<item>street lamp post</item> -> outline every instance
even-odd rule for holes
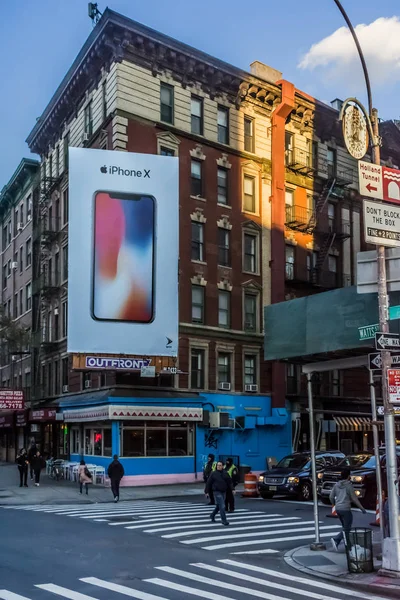
[[[392,573],[400,573],[400,531],[398,511],[399,500],[396,489],[397,477],[397,465],[394,418],[394,410],[389,401],[387,378],[387,372],[391,365],[391,356],[389,351],[382,351],[382,392],[384,408],[385,441],[386,451],[387,479],[389,511],[390,537],[383,540],[383,570]],[[380,165],[380,140],[379,135],[378,112],[373,106],[370,81],[368,71],[361,47],[355,31],[351,22],[340,1],[334,1],[345,20],[354,40],[362,65],[367,90],[368,102],[368,109],[367,122],[370,132],[372,151],[372,163]],[[385,333],[389,332],[388,319],[389,306],[387,288],[385,252],[385,246],[377,246],[378,295],[379,317],[380,331]]]

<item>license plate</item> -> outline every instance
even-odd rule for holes
[[[277,491],[277,486],[269,486],[269,491]]]

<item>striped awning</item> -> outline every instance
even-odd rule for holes
[[[334,416],[333,418],[336,423],[337,427],[339,431],[360,431],[364,432],[368,431],[372,431],[372,421],[369,417],[341,416]]]

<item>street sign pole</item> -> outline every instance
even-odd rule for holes
[[[371,406],[372,422],[374,446],[374,452],[377,468],[376,466],[377,489],[380,506],[380,529],[383,537],[384,525],[382,505],[382,481],[379,448],[379,438],[377,420],[377,414],[376,399],[374,377],[373,371],[369,369],[369,380],[370,390]]]

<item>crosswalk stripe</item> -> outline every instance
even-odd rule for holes
[[[118,593],[140,600],[164,600],[162,597],[130,588],[125,586],[109,582],[93,577],[79,579],[82,582]]]
[[[144,529],[147,527],[161,527],[165,525],[173,526],[172,529],[177,529],[184,528],[188,524],[194,523],[198,527],[205,527],[206,520],[204,516],[195,518],[185,517],[180,518],[179,523],[174,516],[174,518],[164,519],[160,522],[153,522],[158,520],[153,519],[142,521],[131,521],[122,523],[124,525],[129,525],[123,528],[130,530],[140,529]],[[245,519],[240,521],[245,524],[248,522],[247,519],[251,519],[252,515],[242,515],[240,519]],[[109,523],[109,525],[121,525],[121,523],[113,523]],[[180,525],[180,523],[184,523],[184,525]],[[239,518],[239,516],[235,518],[239,519]]]
[[[230,554],[239,555],[249,555],[266,554],[270,554],[279,553],[279,551],[278,550],[270,549],[265,549],[261,550],[257,550],[247,551],[234,552]]]
[[[261,535],[274,535],[284,533],[294,533],[306,531],[310,531],[314,530],[314,526],[306,527],[302,527],[303,523],[315,523],[312,521],[305,522],[301,521],[300,522],[291,524],[294,526],[299,525],[299,527],[295,529],[291,530],[287,529],[282,529],[277,531],[269,532],[259,532],[236,534],[230,534],[208,537],[198,538],[190,540],[186,540],[181,543],[185,544],[190,545],[192,544],[209,542],[216,540],[231,539],[247,537],[258,537]],[[336,525],[326,526],[320,527],[320,529],[336,529],[339,527]],[[279,523],[278,526],[282,526]]]
[[[7,590],[0,590],[0,599],[3,600],[31,600],[27,598],[18,594],[16,594]]]
[[[178,523],[175,516],[173,517],[156,517],[140,519],[140,523],[145,525],[143,526],[156,526],[171,525]],[[235,516],[230,516],[230,520],[241,520],[241,522],[247,522],[248,519],[253,519],[255,514],[258,518],[262,519],[262,515],[267,514],[262,511],[253,511],[246,513],[242,513]],[[204,516],[195,517],[191,516],[179,516],[179,523],[183,522],[186,523],[199,523],[204,524]],[[109,523],[110,526],[119,526],[130,525],[138,522],[131,521],[113,522]],[[267,517],[278,517],[282,515],[272,514]],[[139,525],[140,528],[143,525]]]
[[[177,591],[180,591],[190,595],[200,596],[209,600],[232,600],[232,598],[223,595],[210,592],[201,589],[190,587],[158,578],[153,578],[144,581],[170,589]],[[270,600],[276,600],[279,598],[276,597]],[[283,598],[278,600],[284,600]]]
[[[284,537],[272,538],[265,540],[253,540],[249,541],[228,543],[211,545],[212,546],[202,546],[202,549],[211,550],[223,549],[227,548],[248,546],[255,545],[259,545],[291,541],[307,539],[315,539],[315,534],[310,535],[304,535]],[[336,531],[332,531],[328,533],[321,533],[319,537],[332,537]],[[307,528],[308,530],[314,528]],[[339,528],[337,532],[341,531]]]
[[[355,594],[354,589],[348,589],[333,585],[325,581],[318,581],[314,579],[309,579],[295,575],[291,572],[290,577],[290,581],[307,585],[307,586],[316,587],[350,596],[354,596]],[[233,567],[239,568],[246,571],[247,570],[254,571],[260,574],[264,574],[270,576],[287,580],[287,574],[276,571],[257,565],[252,565],[247,563],[243,563],[230,559],[219,559],[218,562],[226,564]],[[382,600],[382,598],[357,590],[357,598],[363,598],[367,600]],[[247,576],[244,573],[243,576]]]
[[[167,507],[163,508],[157,507],[144,509],[133,507],[129,505],[118,505],[114,504],[109,507],[105,507],[82,511],[80,510],[58,511],[53,511],[53,514],[68,516],[86,516],[103,514],[108,513],[124,513],[128,512],[131,514],[141,515],[156,514],[164,515],[163,514],[182,512],[205,512],[210,509],[204,506],[200,507],[182,506]],[[240,509],[240,511],[247,511],[250,509]],[[47,510],[47,514],[50,514]]]
[[[286,517],[274,519],[260,518],[253,519],[250,515],[246,519],[241,517],[234,520],[230,515],[230,523],[234,525],[246,525],[255,523],[260,525],[260,526],[264,523],[280,521],[295,520],[300,519],[300,517]],[[176,530],[193,529],[200,528],[206,526],[203,519],[201,524],[191,525],[184,525],[176,524],[171,527],[165,527],[154,529],[150,529],[144,531],[147,533],[155,533]],[[244,527],[230,527],[230,531],[240,530]],[[210,522],[210,526],[218,526],[221,524],[219,522],[213,523]],[[203,533],[202,531],[194,532],[195,533]],[[250,529],[254,527],[246,527],[246,529]],[[207,530],[203,531],[207,533]],[[186,535],[190,535],[188,532]]]
[[[43,584],[39,585],[35,585],[35,587],[52,593],[61,596],[70,600],[96,600],[94,597],[83,594],[54,584]]]
[[[229,531],[257,530],[266,529],[284,526],[294,526],[298,524],[306,524],[313,523],[313,521],[303,521],[298,517],[286,517],[288,518],[278,519],[280,521],[292,521],[289,523],[277,523],[273,522],[261,525],[259,521],[257,525],[242,527],[230,527]],[[161,537],[166,539],[170,539],[206,533],[209,533],[210,529],[209,528],[198,531],[183,532],[179,532],[171,534],[162,535]],[[294,519],[299,519],[301,523],[293,523]],[[148,533],[153,530],[146,530],[143,532]],[[208,525],[214,527],[213,522]],[[241,535],[237,537],[244,537]],[[216,525],[220,525],[217,522]]]
[[[145,516],[152,515],[166,516],[171,515],[175,515],[175,517],[179,517],[186,515],[191,516],[207,514],[210,512],[209,509],[187,509],[179,510],[179,513],[175,508],[174,510],[164,511],[146,511],[145,513],[141,512],[125,511],[124,512],[118,511],[105,511],[100,513],[96,513],[87,515],[68,515],[71,516],[77,516],[82,519],[89,519],[93,518],[97,516],[124,516],[133,515],[139,517],[143,515]],[[236,512],[248,512],[248,509],[240,509]]]
[[[266,587],[271,587],[280,591],[293,592],[293,587],[278,583],[279,584],[257,577],[251,576],[247,574],[246,577],[246,583],[249,582]],[[190,565],[206,570],[210,570],[214,573],[218,573],[242,580],[243,580],[243,573],[235,572],[228,569],[221,568],[213,565],[209,565],[202,563],[198,563]],[[322,594],[313,592],[306,590],[302,590],[297,587],[295,591],[296,595],[306,596],[315,600],[338,600],[333,597]],[[247,589],[245,590],[239,590],[246,594],[257,595],[260,593],[258,591],[252,592]],[[260,597],[264,597],[261,594]]]

